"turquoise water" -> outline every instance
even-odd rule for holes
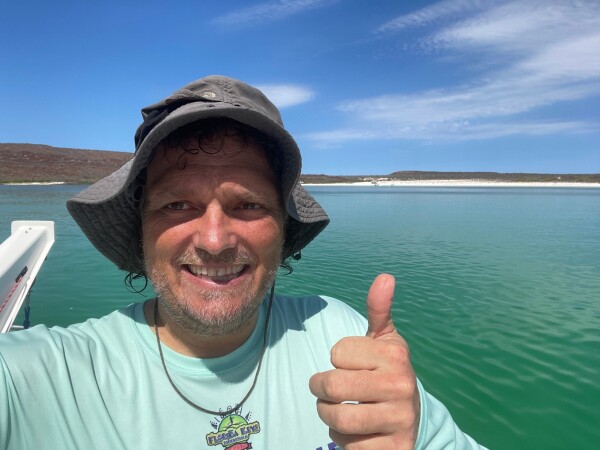
[[[600,189],[508,188],[360,188],[312,187],[311,191],[329,212],[333,223],[303,254],[292,275],[279,277],[278,291],[295,294],[318,293],[342,298],[363,313],[365,294],[374,276],[383,271],[396,275],[397,285],[393,314],[396,326],[410,344],[415,369],[426,388],[447,405],[460,427],[488,447],[496,449],[597,449],[600,441]],[[102,314],[145,297],[126,291],[122,276],[93,249],[67,214],[64,202],[81,186],[0,186],[0,236],[8,236],[12,219],[55,220],[57,240],[32,292],[32,322],[64,325]]]

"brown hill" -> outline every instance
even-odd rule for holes
[[[133,157],[133,153],[121,152],[60,148],[44,145],[26,144],[0,143],[0,183],[17,182],[60,182],[85,184],[94,182],[116,170]]]

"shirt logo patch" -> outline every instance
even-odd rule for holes
[[[260,422],[256,421],[250,421],[251,413],[249,413],[244,416],[240,409],[216,419],[210,423],[216,431],[206,435],[206,441],[209,446],[216,446],[220,445],[226,450],[241,450],[252,449],[252,445],[250,441],[252,435],[261,432]]]

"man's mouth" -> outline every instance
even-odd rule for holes
[[[239,277],[247,266],[243,264],[237,264],[218,267],[210,267],[202,265],[196,265],[188,264],[186,266],[189,272],[195,276],[201,278],[208,279],[215,282],[227,282]]]

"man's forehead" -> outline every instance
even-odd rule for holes
[[[183,170],[189,164],[210,166],[231,165],[244,165],[250,162],[260,165],[269,164],[265,151],[258,145],[251,142],[241,142],[227,137],[199,145],[194,139],[186,139],[173,143],[161,142],[157,147],[150,161],[149,166],[165,166],[176,165]]]
[[[158,159],[149,167],[146,184],[146,200],[151,203],[163,201],[167,199],[194,199],[205,201],[208,196],[218,196],[221,200],[238,198],[247,201],[270,204],[274,207],[281,206],[282,197],[273,173],[265,158],[261,158],[255,153],[252,159],[252,149],[247,149],[238,155],[221,157],[217,155],[195,154],[186,156],[185,167],[180,163]]]
[[[179,135],[175,133],[166,138],[158,144],[157,149],[162,149],[163,151],[184,151],[190,153],[195,153],[202,152],[207,154],[224,155],[228,156],[237,154],[247,148],[257,151],[264,154],[265,151],[261,143],[251,137],[233,129],[223,129],[208,133],[200,131],[196,134],[191,134]]]
[[[262,148],[251,143],[243,143],[225,136],[218,144],[211,142],[211,146],[193,147],[184,142],[180,145],[159,145],[148,167],[147,176],[148,185],[159,183],[178,181],[189,176],[200,176],[221,177],[225,180],[243,176],[247,179],[269,182],[277,186],[275,174]]]

